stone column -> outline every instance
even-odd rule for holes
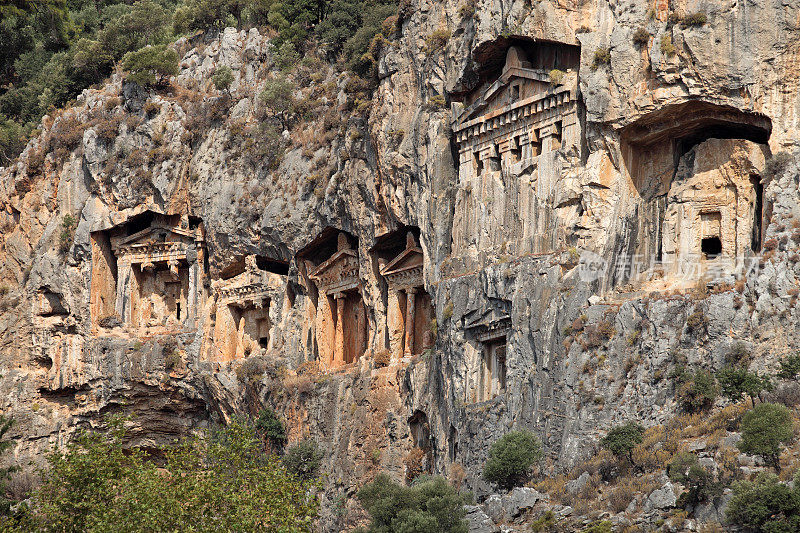
[[[115,306],[115,313],[118,315],[123,326],[129,325],[131,321],[130,312],[131,314],[131,296],[130,292],[133,285],[133,274],[130,261],[126,258],[119,258],[117,265],[117,290]]]
[[[344,363],[344,346],[345,342],[344,337],[344,317],[345,293],[337,293],[334,298],[335,298],[337,309],[337,314],[335,324],[334,351],[333,356],[333,362],[332,366],[339,366]]]
[[[405,356],[411,356],[414,352],[413,348],[414,340],[414,327],[415,305],[415,295],[418,289],[414,288],[410,288],[406,290],[407,297],[406,306],[405,337]]]

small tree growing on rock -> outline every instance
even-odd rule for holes
[[[635,465],[632,452],[636,446],[642,442],[645,430],[643,426],[635,422],[631,422],[626,424],[612,428],[605,437],[602,438],[600,442],[601,446],[609,450],[618,458],[624,457],[627,458],[631,465]]]
[[[288,447],[282,459],[283,463],[287,470],[295,475],[303,481],[309,481],[315,478],[319,472],[323,455],[315,441],[311,440],[305,440]]]
[[[176,51],[163,45],[147,46],[135,52],[128,52],[123,59],[123,69],[128,71],[128,79],[144,87],[163,86],[168,78],[178,74],[178,56]]]
[[[771,391],[773,388],[771,380],[768,376],[760,376],[756,373],[749,372],[746,368],[726,367],[717,373],[717,380],[720,386],[722,394],[734,402],[740,401],[744,395],[749,396],[755,408],[755,399],[759,396],[762,391]]]
[[[501,489],[508,490],[516,486],[520,486],[529,478],[531,468],[542,458],[542,447],[541,442],[537,436],[528,430],[521,430],[508,433],[493,443],[490,448],[487,461],[482,475],[487,482],[497,484]]]
[[[255,426],[257,433],[267,448],[278,452],[282,450],[286,442],[287,438],[284,425],[272,408],[266,408],[259,411],[259,416],[255,422]]]
[[[223,66],[216,69],[216,70],[212,77],[212,80],[216,88],[220,91],[230,92],[229,90],[234,78],[231,68],[227,66]]]
[[[748,531],[767,532],[790,532],[800,530],[800,479],[795,477],[793,489],[787,484],[781,483],[775,474],[761,473],[754,482],[742,481],[734,483],[732,487],[734,494],[727,507],[726,514],[727,521],[734,525],[741,526]]]
[[[771,465],[780,472],[780,456],[782,449],[782,445],[791,443],[794,438],[791,415],[786,406],[768,403],[762,403],[744,415],[741,422],[742,438],[737,447],[744,453],[761,456],[767,464]]]

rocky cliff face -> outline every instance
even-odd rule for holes
[[[603,428],[625,420],[663,424],[678,410],[668,371],[679,363],[718,368],[736,341],[745,342],[754,369],[767,370],[796,347],[798,254],[797,139],[800,8],[785,2],[534,2],[520,1],[403,3],[397,28],[380,50],[377,87],[369,92],[313,55],[289,71],[297,119],[270,130],[276,110],[258,96],[276,73],[269,39],[255,29],[180,40],[181,70],[170,89],[149,93],[115,75],[104,87],[85,91],[73,107],[52,113],[15,165],[2,169],[0,363],[2,410],[18,418],[17,459],[33,458],[113,411],[132,411],[134,444],[156,448],[191,430],[272,405],[287,419],[291,440],[311,436],[326,450],[325,526],[335,531],[359,519],[347,497],[380,469],[402,477],[420,469],[446,475],[484,497],[491,489],[479,476],[490,443],[510,428],[529,427],[542,437],[552,473],[592,454]],[[223,64],[236,74],[229,92],[216,91],[209,78]],[[701,13],[706,23],[679,23],[671,14]]]

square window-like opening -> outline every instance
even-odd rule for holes
[[[515,85],[511,87],[511,102],[513,103],[518,101],[520,97],[520,87],[519,85]]]
[[[701,239],[701,252],[708,258],[714,258],[722,253],[722,245],[721,241],[719,237],[714,236]]]

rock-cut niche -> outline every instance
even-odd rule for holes
[[[418,355],[433,345],[433,335],[431,331],[431,322],[434,315],[431,298],[424,288],[424,255],[419,243],[419,229],[415,227],[405,227],[378,237],[370,253],[377,258],[380,274],[387,283],[387,312],[388,346],[393,360]]]
[[[468,376],[466,404],[491,400],[505,393],[506,389],[507,363],[507,345],[511,330],[511,301],[491,298],[484,307],[470,311],[464,316],[464,327],[467,341],[465,345],[465,360],[468,366]]]
[[[368,339],[368,318],[362,296],[362,287],[359,275],[358,241],[355,237],[343,231],[328,227],[315,239],[297,253],[297,261],[303,279],[311,296],[311,308],[307,318],[311,323],[308,329],[312,331],[315,338],[314,346],[317,358],[324,367],[333,368],[356,362],[365,352]]]
[[[475,257],[482,251],[503,249],[503,253],[546,252],[550,240],[545,236],[550,229],[539,205],[537,190],[550,190],[560,177],[559,154],[580,154],[581,129],[578,117],[578,70],[580,59],[580,46],[520,37],[503,38],[479,46],[473,53],[474,70],[463,76],[473,82],[459,86],[451,95],[452,100],[463,103],[463,108],[453,119],[453,140],[458,153],[458,183],[452,235],[454,255]]]
[[[742,267],[745,259],[760,251],[764,221],[763,179],[765,164],[770,154],[768,143],[772,124],[767,116],[700,101],[694,101],[667,107],[642,118],[622,130],[623,157],[627,170],[648,214],[643,218],[638,253],[656,259],[668,276],[684,279],[699,279],[712,270],[717,274],[733,273]],[[647,230],[648,224],[657,231]]]
[[[219,280],[215,280],[212,286],[216,296],[216,309],[214,325],[214,352],[210,358],[219,361],[229,361],[263,353],[271,348],[273,320],[270,314],[276,312],[272,307],[273,302],[280,302],[280,297],[285,294],[288,263],[258,255],[238,256],[235,261],[221,271]]]
[[[164,333],[195,325],[204,297],[203,286],[205,245],[202,224],[199,218],[183,215],[167,215],[151,211],[145,211],[115,226],[91,234],[92,264],[90,310],[93,327],[110,327],[121,325],[137,333],[146,334]]]

